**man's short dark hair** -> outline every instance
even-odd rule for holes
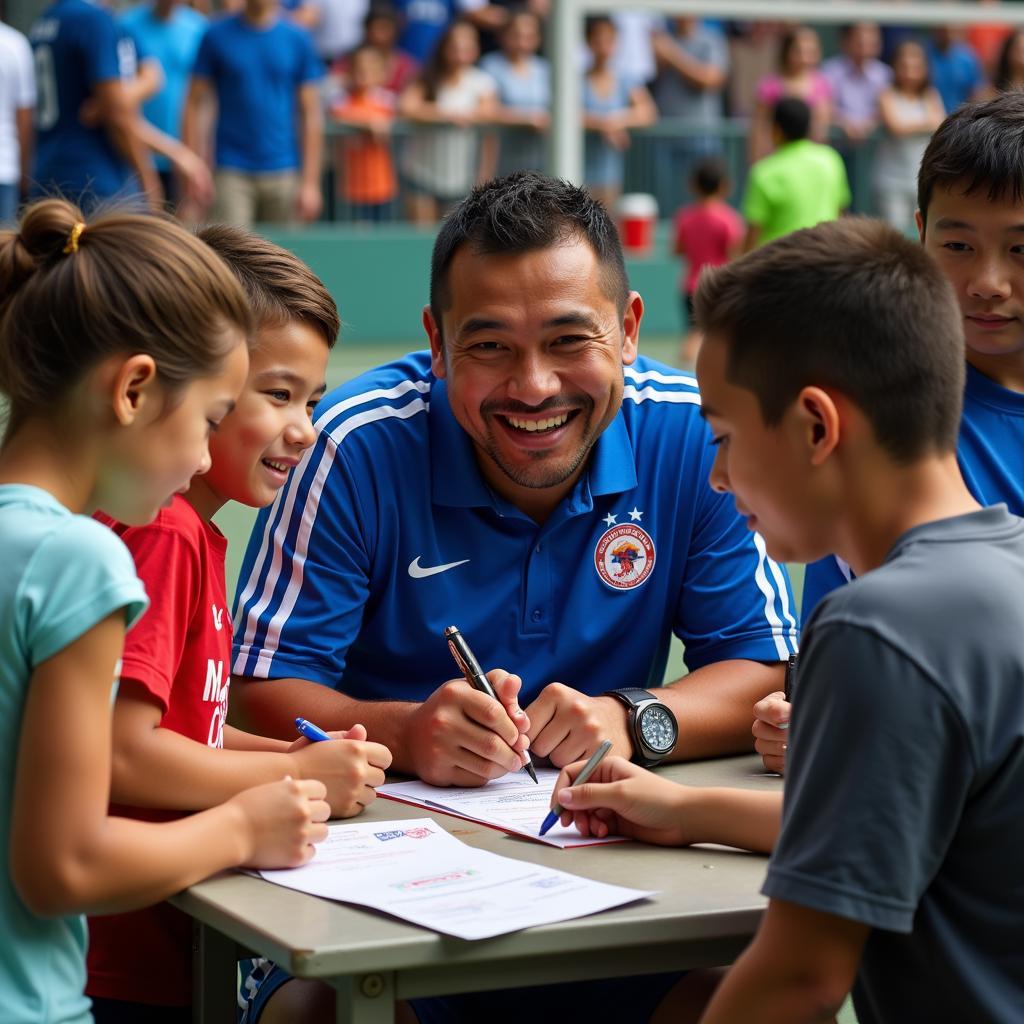
[[[703,196],[712,196],[718,192],[726,178],[726,169],[722,160],[716,157],[705,157],[696,164],[693,173],[693,184],[697,192]]]
[[[766,425],[776,426],[804,386],[831,388],[849,397],[871,421],[877,441],[894,460],[907,463],[933,452],[952,452],[956,449],[965,372],[964,343],[959,309],[953,289],[936,263],[921,246],[880,221],[851,217],[795,232],[774,241],[729,265],[704,270],[694,299],[696,319],[709,338],[722,339],[727,346],[727,380],[756,394]]]
[[[777,126],[786,141],[796,141],[806,138],[810,132],[811,109],[805,101],[797,97],[784,97],[775,104],[772,117],[774,126]]]
[[[918,208],[924,220],[935,188],[948,189],[956,185],[965,196],[985,190],[990,201],[1009,199],[1016,204],[1024,200],[1024,91],[1005,92],[990,100],[964,105],[948,116],[934,133],[923,156],[918,175]]]
[[[529,171],[518,171],[477,187],[448,215],[441,227],[433,248],[430,288],[430,307],[435,322],[440,328],[443,310],[449,305],[448,272],[455,253],[465,244],[476,254],[512,254],[533,252],[572,240],[587,241],[597,257],[602,291],[615,303],[620,312],[625,311],[629,289],[620,240],[614,223],[605,208],[585,190],[565,181]]]

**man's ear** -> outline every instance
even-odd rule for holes
[[[640,295],[633,290],[628,297],[622,326],[623,338],[622,361],[623,365],[630,365],[635,362],[638,352],[638,341],[640,325],[644,312],[644,304]]]
[[[441,328],[434,319],[430,304],[423,307],[422,322],[428,338],[432,361],[432,370],[436,378],[445,379],[445,366]]]
[[[809,386],[800,391],[796,403],[801,431],[806,443],[811,465],[817,466],[823,464],[836,448],[841,436],[841,416],[833,396],[822,388]]]
[[[162,407],[163,396],[154,359],[147,354],[135,354],[125,359],[119,357],[108,367],[111,407],[116,420],[121,426],[130,426],[146,415],[155,417]]]
[[[915,210],[915,222],[919,237],[919,241],[923,244],[925,240],[925,221],[920,210]]]

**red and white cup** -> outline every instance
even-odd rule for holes
[[[629,193],[621,196],[617,205],[618,219],[620,236],[624,252],[628,255],[639,256],[648,254],[653,250],[655,229],[658,213],[657,201],[653,195],[642,193]]]

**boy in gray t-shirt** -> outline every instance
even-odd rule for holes
[[[967,490],[956,464],[956,446],[964,374],[962,325],[952,287],[928,254],[880,222],[849,219],[791,234],[703,278],[694,303],[706,337],[697,364],[704,412],[718,448],[710,485],[731,493],[774,559],[812,561],[826,551],[838,553],[861,578],[825,599],[805,629],[794,700],[785,794],[684,789],[615,757],[606,759],[587,785],[565,789],[581,765],[566,768],[553,794],[585,834],[622,833],[662,844],[718,842],[773,852],[764,891],[771,899],[760,930],[711,1000],[704,1022],[828,1020],[851,988],[860,1022],[1024,1020],[1024,872],[1019,865],[1024,828],[1024,522],[999,506],[983,510]]]

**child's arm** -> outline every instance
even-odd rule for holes
[[[315,778],[324,783],[333,817],[351,817],[375,799],[375,787],[384,783],[384,772],[391,762],[390,751],[380,744],[365,742],[365,730],[358,726],[351,730],[354,738],[313,744],[286,744],[278,740],[265,740],[277,749],[259,749],[251,742],[260,738],[236,731],[235,737],[249,749],[216,749],[160,726],[164,710],[140,682],[124,678],[114,707],[112,797],[115,802],[134,806],[188,811],[211,808],[253,785],[278,779],[286,775],[301,779]]]
[[[754,940],[729,971],[713,997],[702,1019],[702,1024],[725,1024],[736,1021],[756,1020],[761,1024],[809,1024],[833,1020],[852,985],[870,928],[862,923],[802,907],[796,904],[772,899]]]
[[[552,798],[563,806],[562,824],[575,823],[582,835],[602,838],[613,833],[660,845],[679,846],[710,842],[770,853],[779,834],[782,794],[723,788],[696,788],[679,785],[635,765],[620,757],[607,757],[588,782],[575,788],[569,785],[585,764],[582,760],[561,770]]]
[[[23,715],[14,788],[10,858],[12,881],[27,906],[40,915],[116,911],[153,903],[219,870],[244,864],[290,866],[303,863],[326,834],[327,807],[320,782],[285,780],[246,791],[220,807],[176,822],[157,825],[107,817],[110,781],[110,692],[124,637],[124,612],[119,609],[41,664],[32,673]]]
[[[657,121],[658,113],[652,97],[648,90],[643,86],[636,86],[629,91],[629,106],[620,116],[619,124],[622,128],[629,129],[648,126],[653,124]]]

